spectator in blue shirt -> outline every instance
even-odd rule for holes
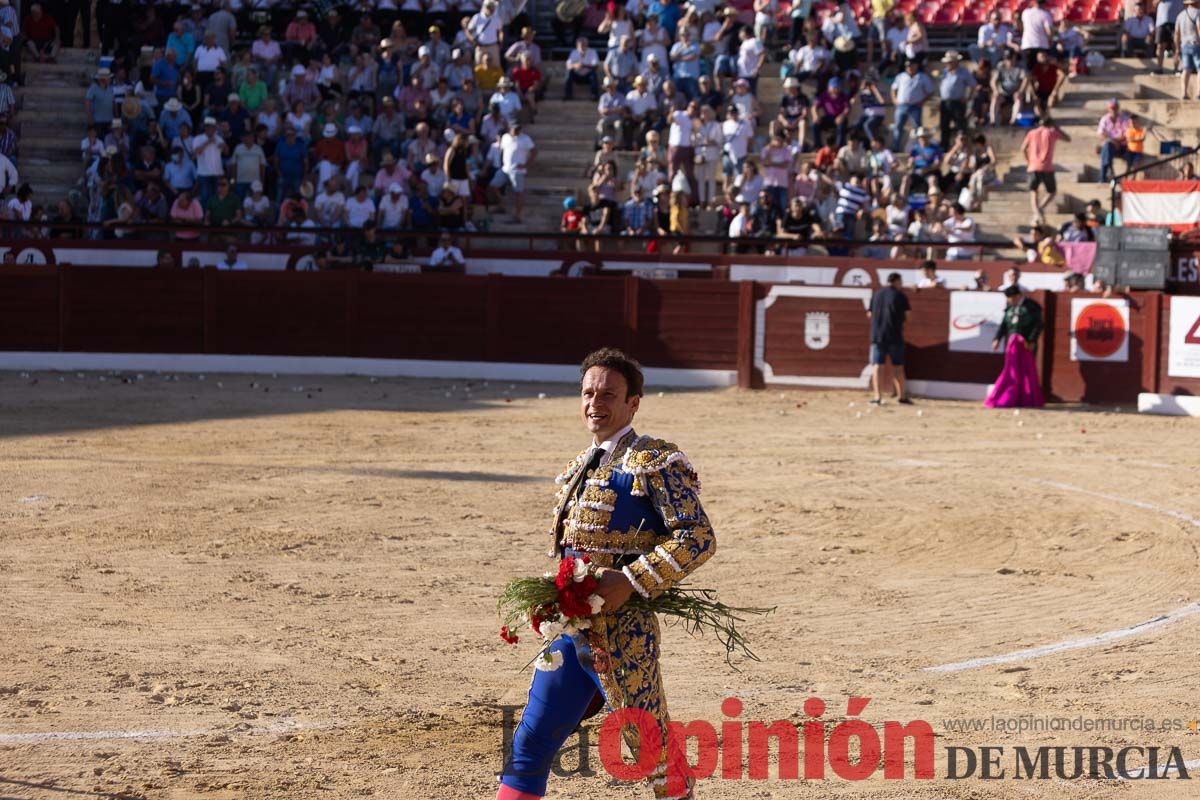
[[[176,95],[180,73],[176,65],[177,53],[172,49],[167,49],[162,57],[155,61],[151,69],[151,77],[154,87],[156,98],[162,103]]]
[[[191,118],[177,97],[172,97],[166,101],[158,119],[159,126],[167,142],[174,140],[180,133],[180,125],[191,123]]]
[[[700,50],[698,45],[692,41],[689,31],[685,28],[679,32],[679,39],[672,47],[669,54],[675,80],[676,87],[690,100],[696,97],[698,93],[698,79],[700,75]]]
[[[655,210],[652,202],[644,196],[644,188],[636,182],[631,189],[631,198],[622,205],[622,217],[624,224],[624,234],[633,236],[648,235],[654,232]]]
[[[911,167],[910,175],[905,177],[902,193],[907,195],[910,189],[919,192],[925,192],[927,182],[934,185],[940,176],[940,168],[943,154],[941,148],[933,142],[930,132],[922,126],[916,132],[917,143],[911,147],[908,153]],[[910,183],[912,179],[919,179],[915,186]]]
[[[190,191],[194,187],[196,180],[196,171],[194,163],[184,155],[182,148],[176,147],[172,149],[171,158],[163,167],[162,178],[170,191],[172,199],[184,190]]]
[[[183,20],[176,20],[171,33],[167,38],[166,49],[175,52],[177,65],[185,65],[189,62],[196,48],[195,40],[192,34],[186,31]]]
[[[308,171],[308,149],[304,141],[299,138],[294,127],[288,125],[285,129],[284,138],[275,145],[274,165],[279,177],[276,192],[277,202],[281,202],[282,198],[298,192],[304,176]]]
[[[678,22],[682,14],[679,4],[673,0],[652,0],[647,9],[647,16],[657,17],[659,24],[675,39]]]

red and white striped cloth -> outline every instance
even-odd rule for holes
[[[1121,186],[1121,212],[1124,225],[1137,226],[1169,226],[1177,233],[1200,227],[1200,181],[1166,180],[1124,180]]]

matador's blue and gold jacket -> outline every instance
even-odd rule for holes
[[[549,556],[559,558],[566,547],[588,553],[596,565],[621,568],[640,595],[653,599],[687,576],[715,552],[715,537],[699,499],[700,481],[685,455],[672,443],[636,434],[631,428],[591,476],[585,476],[583,489],[576,500],[568,496],[587,460],[592,448],[582,451],[555,480],[560,486],[554,513],[555,522],[562,517],[562,525],[552,528],[553,545]]]
[[[567,548],[588,554],[597,566],[621,568],[641,596],[653,599],[684,579],[715,553],[715,536],[699,499],[700,481],[686,457],[673,443],[636,435],[631,429],[590,475],[579,475],[588,463],[591,447],[579,454],[556,479],[560,486],[552,528],[553,545],[549,555],[558,559]],[[653,715],[663,736],[659,749],[659,763],[647,778],[658,798],[668,798],[665,775],[673,741],[666,738],[669,719],[659,665],[660,628],[655,613],[626,604],[615,612],[604,611],[594,616],[586,637],[594,670],[609,708],[640,708]],[[624,735],[635,755],[640,747],[638,728],[625,726]]]

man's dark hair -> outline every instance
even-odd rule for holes
[[[581,382],[584,375],[594,366],[617,371],[624,377],[627,383],[626,401],[632,396],[643,396],[644,378],[640,364],[617,348],[602,348],[589,354],[582,362],[580,368]]]
[[[898,272],[893,272],[888,275],[887,280],[888,285],[902,281],[902,275]]]
[[[936,261],[931,259],[927,259],[921,263],[920,268],[923,269],[929,269],[935,271],[937,270],[937,266]]]
[[[1006,287],[1003,294],[1007,297],[1017,296],[1021,295],[1021,291],[1019,287],[1015,285],[1011,285]]]

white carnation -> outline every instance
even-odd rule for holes
[[[550,652],[544,652],[535,659],[534,664],[535,669],[539,671],[548,672],[555,671],[561,667],[563,662],[563,655],[561,651],[554,651]]]
[[[551,642],[558,638],[564,631],[563,625],[558,622],[543,621],[540,625],[540,635],[546,642]]]
[[[586,601],[590,604],[592,614],[595,615],[601,612],[604,604],[604,598],[597,594],[590,594]]]
[[[573,578],[574,582],[580,582],[588,575],[589,569],[589,564],[585,562],[580,558],[576,558],[574,565],[574,569]]]

